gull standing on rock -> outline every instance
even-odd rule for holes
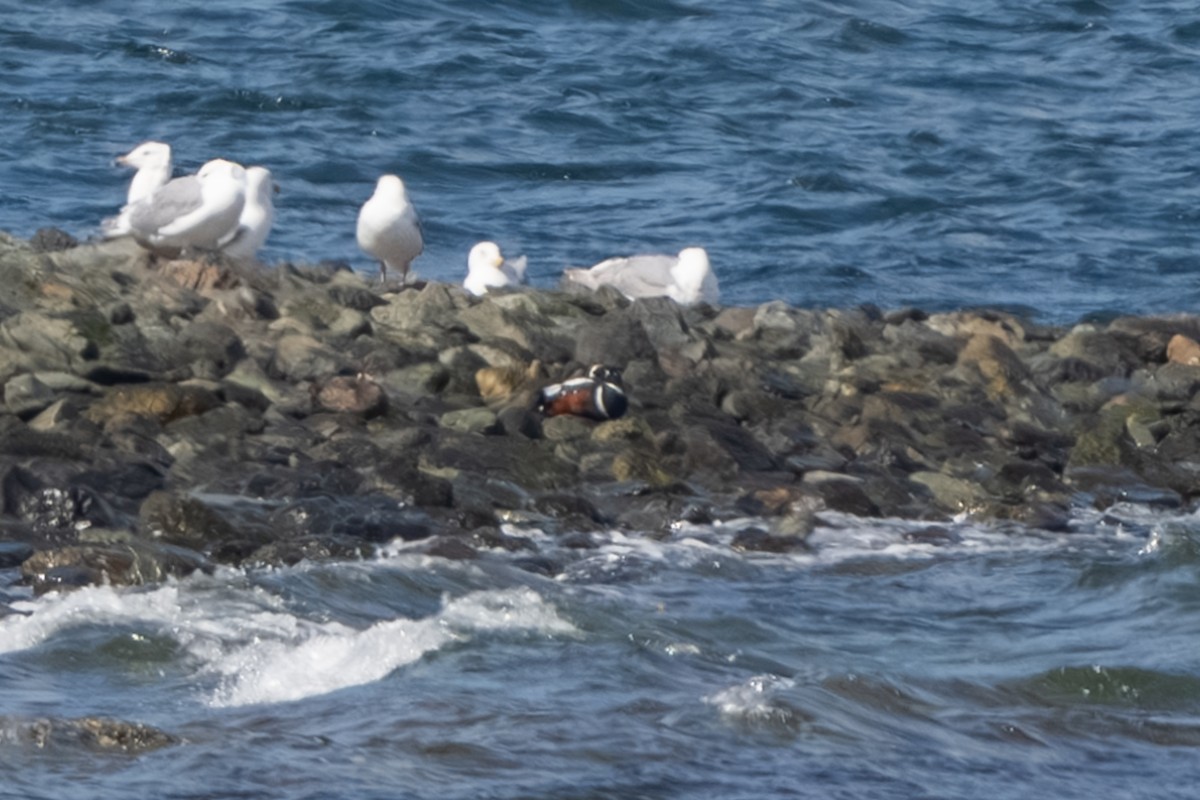
[[[468,254],[468,274],[463,284],[464,288],[475,296],[480,296],[486,293],[489,289],[521,284],[525,281],[526,258],[523,256],[508,260],[503,257],[497,243],[486,241],[476,244]]]
[[[103,224],[105,238],[113,238],[130,234],[128,214],[130,207],[151,194],[171,179],[173,169],[171,147],[167,144],[155,141],[148,141],[140,144],[128,153],[114,159],[117,165],[137,169],[128,189],[126,203],[119,215],[115,218],[106,219]]]
[[[382,281],[386,282],[388,269],[400,272],[402,284],[408,282],[411,262],[423,252],[423,239],[418,216],[408,197],[403,181],[396,175],[388,174],[379,178],[374,193],[361,208],[357,223],[357,242],[362,250],[380,261]]]
[[[145,248],[159,255],[175,257],[186,248],[214,250],[235,231],[245,204],[246,170],[240,165],[220,158],[205,163],[197,173],[172,180],[129,207],[129,222],[132,236]]]
[[[222,252],[234,260],[250,261],[255,259],[258,251],[264,244],[273,225],[274,213],[272,194],[278,190],[268,169],[260,166],[246,168],[245,189],[245,202],[235,230],[224,239],[221,245]]]
[[[564,282],[569,288],[573,285],[595,290],[604,285],[611,285],[630,299],[666,296],[685,306],[701,302],[716,304],[719,300],[719,290],[716,277],[711,268],[706,251],[698,246],[682,249],[678,256],[662,255],[640,255],[607,259],[590,268],[577,268],[564,270]]]

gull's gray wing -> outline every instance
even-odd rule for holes
[[[611,285],[629,298],[650,297],[666,295],[673,282],[671,271],[677,260],[675,256],[661,255],[638,255],[632,257],[608,260],[592,268],[596,282]]]
[[[172,180],[129,208],[129,227],[135,232],[144,235],[151,235],[183,216],[200,208],[203,202],[200,180],[193,175],[189,175]]]
[[[510,259],[506,259],[502,265],[501,269],[509,280],[514,284],[526,284],[526,279],[527,257],[523,255]]]

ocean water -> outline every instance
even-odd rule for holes
[[[25,237],[50,224],[87,239],[121,205],[128,177],[111,160],[148,137],[171,142],[182,173],[217,155],[271,168],[281,189],[267,262],[337,259],[374,271],[354,243],[354,217],[381,172],[401,173],[424,220],[427,249],[415,268],[428,279],[461,281],[468,247],[484,237],[529,257],[533,285],[552,287],[563,269],[619,254],[707,247],[729,304],[1001,306],[1060,324],[1088,316],[1196,309],[1200,11],[1172,2],[754,2],[655,0],[120,2],[0,4],[0,228]],[[569,566],[556,579],[538,575],[504,552],[456,563],[393,547],[366,561],[218,574],[139,589],[94,588],[37,598],[0,570],[0,798],[706,798],[1188,798],[1200,780],[1200,519],[1188,511],[1164,517],[1125,507],[1103,515],[1081,508],[1069,534],[956,522],[932,533],[888,520],[826,519],[803,554],[743,555],[729,545],[747,519],[676,528],[665,538],[611,530],[592,549],[563,551],[545,536],[538,543]],[[122,753],[80,736],[37,733],[89,715],[157,725],[176,741],[154,752]]]
[[[1157,517],[1121,508],[1105,516],[1081,514],[1072,533],[1053,535],[955,524],[937,536],[895,521],[830,520],[813,534],[810,551],[790,556],[746,555],[729,547],[733,533],[753,520],[731,520],[712,526],[680,525],[665,539],[613,532],[597,537],[597,548],[565,554],[543,536],[538,543],[570,564],[553,580],[521,569],[510,554],[489,553],[472,562],[453,562],[394,547],[367,561],[218,574],[133,591],[99,587],[34,599],[9,588],[10,614],[0,618],[0,797],[193,798],[966,798],[1190,798],[1200,777],[1200,520],[1194,516]],[[86,713],[160,726],[178,742],[151,752],[126,753],[63,734],[37,737],[30,731]]]
[[[355,214],[382,172],[403,175],[425,224],[427,250],[416,266],[426,278],[461,281],[468,247],[485,237],[529,258],[533,285],[554,286],[564,268],[622,254],[708,247],[728,303],[754,304],[776,299],[807,306],[1004,306],[1056,323],[1096,314],[1192,311],[1198,302],[1196,109],[1200,104],[1200,11],[1177,0],[1130,3],[1084,0],[1032,4],[1001,0],[961,4],[934,0],[724,4],[713,0],[450,0],[307,0],[47,3],[0,2],[0,228],[24,237],[49,224],[86,238],[121,205],[128,177],[111,160],[148,137],[172,143],[180,173],[218,155],[271,168],[281,189],[276,229],[263,256],[267,261],[341,259],[374,271],[354,243]]]

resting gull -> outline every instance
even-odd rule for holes
[[[185,248],[215,250],[236,227],[245,203],[246,170],[238,164],[220,158],[205,163],[196,174],[173,179],[128,208],[131,233],[142,246],[160,255],[176,256]]]
[[[246,169],[245,188],[245,202],[236,229],[221,242],[221,249],[228,257],[241,261],[252,261],[265,242],[273,225],[274,213],[272,194],[277,190],[269,170],[260,166],[253,166]]]
[[[115,159],[115,164],[136,169],[128,189],[126,203],[119,216],[105,220],[103,224],[105,238],[112,238],[129,234],[128,211],[131,206],[151,194],[171,179],[173,169],[171,147],[167,144],[155,141],[148,141],[140,144],[128,153]]]
[[[491,288],[496,288],[524,283],[525,279],[526,260],[524,256],[506,260],[502,255],[500,249],[496,243],[489,241],[482,241],[473,246],[468,255],[468,274],[463,284],[464,288],[474,295],[481,296]]]
[[[379,178],[374,193],[362,206],[357,223],[357,241],[362,250],[380,261],[381,269],[381,280],[386,281],[388,269],[400,272],[402,283],[408,282],[411,262],[423,252],[423,239],[418,216],[408,197],[403,181],[398,176],[389,174]]]
[[[594,290],[603,285],[612,286],[630,299],[666,296],[685,306],[700,302],[715,304],[720,299],[716,276],[711,269],[706,251],[698,246],[682,249],[678,256],[662,255],[639,255],[607,259],[590,268],[577,268],[564,270],[564,281],[569,286],[573,284]]]

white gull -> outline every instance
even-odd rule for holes
[[[140,144],[128,153],[116,158],[115,164],[136,169],[136,173],[130,181],[125,206],[117,217],[103,221],[104,235],[107,239],[130,234],[128,214],[129,207],[148,196],[171,179],[173,167],[171,147],[167,144],[155,141],[148,141]]]
[[[666,296],[685,306],[700,302],[715,304],[719,301],[719,288],[705,249],[698,247],[683,248],[677,256],[654,254],[612,258],[603,261],[590,268],[572,268],[564,271],[564,281],[568,287],[575,285],[595,290],[604,285],[612,286],[630,299]]]
[[[468,273],[463,285],[466,290],[477,296],[485,294],[489,289],[521,284],[525,281],[526,258],[523,256],[512,259],[505,259],[496,243],[489,241],[482,241],[473,246],[468,255]]]
[[[245,188],[245,202],[235,230],[226,236],[221,245],[222,252],[231,258],[241,261],[252,261],[268,237],[274,220],[274,210],[272,195],[277,190],[269,170],[260,166],[253,166],[246,169]]]
[[[127,208],[131,234],[144,247],[160,255],[175,256],[186,248],[214,250],[235,230],[245,203],[246,170],[240,165],[220,158],[205,163],[196,174],[174,179]]]
[[[362,250],[380,261],[381,269],[381,280],[386,281],[388,269],[401,273],[401,283],[409,282],[411,262],[423,252],[423,239],[418,216],[408,197],[403,181],[396,175],[388,174],[379,178],[374,193],[362,206],[357,221],[357,241]]]

